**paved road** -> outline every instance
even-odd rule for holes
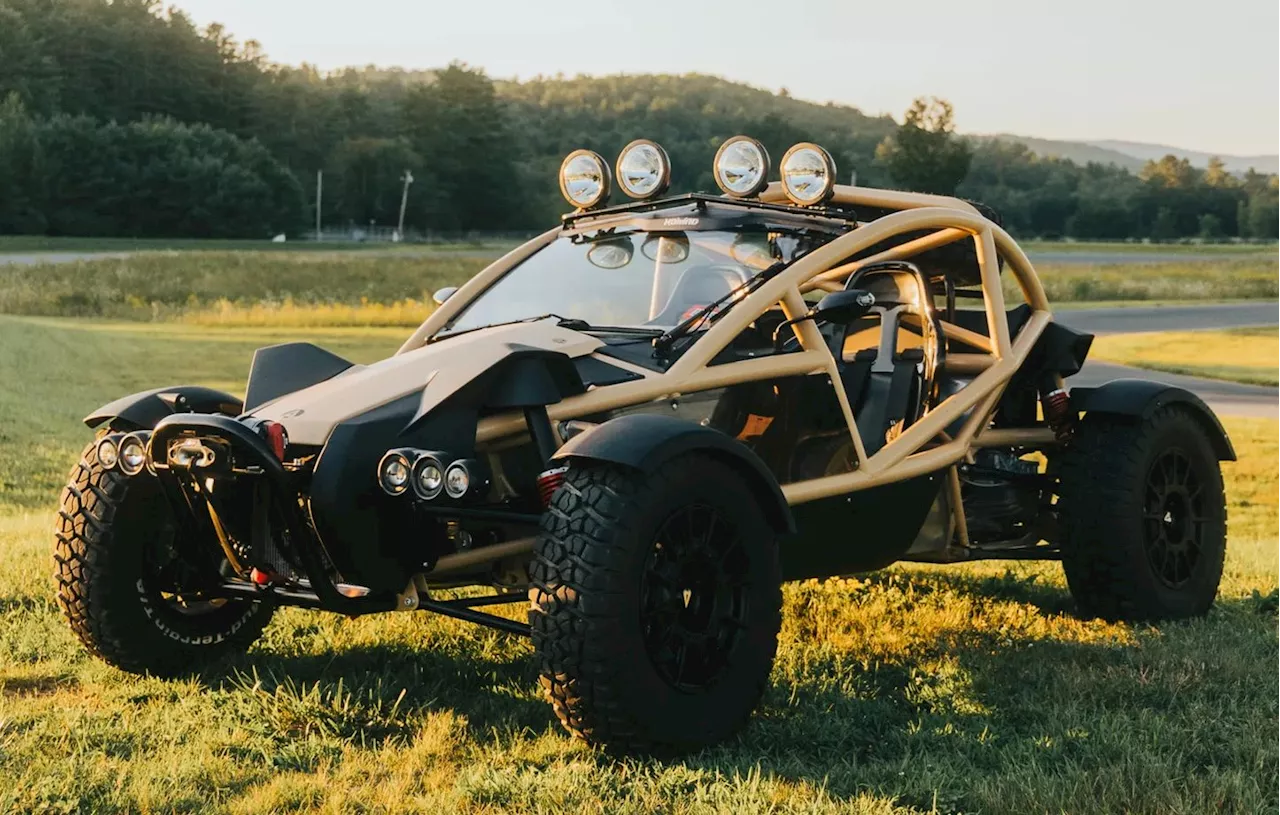
[[[1277,326],[1278,306],[1274,303],[1233,304],[1080,310],[1066,310],[1056,313],[1055,319],[1075,329],[1095,334],[1185,330],[1204,330],[1257,325]],[[1280,418],[1280,391],[1273,387],[1254,386],[1140,369],[1090,360],[1081,372],[1070,379],[1071,386],[1095,386],[1118,378],[1140,378],[1156,380],[1187,389],[1200,396],[1218,415]]]
[[[1273,387],[1254,386],[1128,367],[1104,362],[1088,361],[1081,372],[1068,380],[1071,387],[1093,387],[1115,379],[1136,378],[1155,380],[1186,389],[1198,395],[1220,416],[1238,416],[1280,419],[1280,391]]]
[[[1055,320],[1074,329],[1094,334],[1125,333],[1167,331],[1205,330],[1249,326],[1277,326],[1280,305],[1274,302],[1252,302],[1235,304],[1211,304],[1192,306],[1124,307],[1092,309],[1065,309],[1055,312]]]
[[[41,263],[64,263],[82,260],[93,260],[107,258],[127,257],[132,252],[40,252],[38,253],[0,253],[0,265],[10,264],[21,265],[33,265]]]
[[[1247,253],[1198,253],[1135,251],[1037,251],[1033,250],[1026,253],[1033,264],[1099,264],[1116,265],[1193,262],[1229,261],[1242,258],[1251,258],[1257,256]],[[1274,259],[1274,253],[1267,256]]]

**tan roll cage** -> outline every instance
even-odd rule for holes
[[[863,224],[807,254],[734,305],[663,373],[609,359],[610,364],[626,366],[644,378],[593,389],[548,407],[553,420],[566,420],[739,383],[797,375],[824,374],[830,378],[852,441],[856,462],[852,471],[784,484],[784,497],[793,505],[932,473],[958,464],[975,447],[1008,446],[1042,447],[1054,443],[1049,429],[990,429],[990,418],[1008,382],[1024,361],[1052,316],[1042,286],[1026,255],[1005,231],[981,215],[970,203],[949,197],[836,185],[833,202],[895,211]],[[952,356],[955,368],[975,377],[878,450],[868,457],[842,382],[837,361],[812,320],[793,324],[799,351],[710,366],[713,358],[766,311],[779,303],[787,319],[799,317],[809,308],[802,295],[814,290],[838,290],[857,269],[879,260],[907,260],[922,252],[967,238],[974,241],[988,328],[986,336],[943,320],[943,335],[977,350]],[[503,275],[561,234],[558,228],[542,234],[500,258],[459,289],[418,328],[398,353],[419,348]],[[1033,312],[1015,336],[1010,336],[997,260],[1002,257]],[[495,445],[525,432],[524,416],[514,413],[482,419],[477,430],[477,443]],[[847,259],[898,235],[925,231],[926,235],[854,262]],[[779,183],[773,182],[759,197],[765,203],[786,201]],[[945,429],[962,418],[959,431],[949,437]]]

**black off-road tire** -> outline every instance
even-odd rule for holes
[[[171,676],[192,672],[225,655],[243,652],[255,641],[272,616],[273,606],[256,602],[232,601],[196,614],[182,614],[160,596],[157,587],[148,585],[144,560],[169,510],[153,479],[143,476],[130,478],[104,468],[98,463],[96,444],[91,444],[82,454],[63,491],[54,533],[55,578],[58,603],[76,636],[93,653],[111,665],[132,673]]]
[[[649,475],[614,465],[575,461],[544,518],[531,567],[530,620],[542,685],[564,727],[577,737],[615,752],[684,751],[723,741],[742,727],[758,704],[772,668],[781,616],[781,578],[775,534],[750,489],[732,468],[708,456],[684,455]],[[678,578],[705,588],[694,592],[669,587],[673,574],[697,574],[703,551],[723,552],[721,578]],[[672,643],[689,630],[722,632],[695,651],[682,650]],[[730,609],[738,615],[732,623],[701,621],[702,610]],[[686,654],[706,677],[704,681],[687,682],[685,661],[671,655]],[[671,615],[672,624],[660,631],[651,614]],[[690,544],[683,547],[676,523],[688,524]],[[688,564],[676,565],[679,549],[690,551]]]
[[[1216,596],[1225,557],[1227,519],[1222,478],[1218,461],[1205,429],[1196,417],[1184,408],[1168,405],[1144,419],[1087,413],[1062,464],[1059,509],[1064,572],[1081,616],[1118,621],[1152,621],[1189,618],[1207,614]]]

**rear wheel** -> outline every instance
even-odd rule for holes
[[[1185,618],[1206,614],[1215,598],[1224,565],[1226,535],[1226,507],[1220,467],[1205,431],[1194,415],[1175,405],[1160,409],[1145,419],[1086,414],[1062,471],[1060,512],[1064,571],[1081,613],[1113,620],[1152,620]]]
[[[772,665],[780,622],[781,578],[774,532],[737,472],[713,459],[693,454],[670,462],[651,475],[610,465],[575,462],[545,517],[531,569],[531,625],[544,687],[563,725],[578,737],[616,750],[689,749],[721,741],[742,727],[760,700]]]
[[[222,656],[245,651],[260,634],[272,615],[273,607],[253,601],[204,598],[198,588],[217,576],[212,564],[196,565],[179,556],[172,514],[155,481],[145,476],[130,478],[102,467],[92,444],[83,453],[64,490],[55,529],[54,560],[58,602],[74,633],[90,651],[114,666],[130,672],[172,675],[193,671]]]

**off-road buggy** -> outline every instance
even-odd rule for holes
[[[442,614],[532,638],[543,686],[566,729],[614,749],[688,748],[725,739],[747,720],[767,683],[779,628],[782,582],[863,572],[901,561],[949,563],[988,558],[1061,560],[1080,614],[1143,621],[1203,615],[1214,600],[1223,564],[1226,518],[1219,462],[1235,455],[1215,415],[1192,393],[1139,379],[1068,391],[1064,383],[1083,363],[1092,338],[1056,323],[1028,257],[984,208],[955,198],[837,185],[831,156],[813,144],[796,145],[781,161],[781,181],[768,182],[768,158],[759,142],[737,136],[715,156],[715,178],[725,194],[662,197],[670,171],[661,147],[639,140],[619,157],[617,181],[635,202],[605,207],[613,174],[598,154],[578,150],[562,165],[561,189],[576,208],[560,225],[510,252],[459,288],[438,293],[439,306],[391,358],[359,366],[304,341],[262,348],[254,354],[244,398],[198,386],[167,387],[123,397],[85,418],[99,432],[73,471],[58,514],[55,553],[59,602],[77,635],[91,651],[123,670],[175,675],[250,646],[279,605],[353,614],[415,610]],[[527,608],[527,622],[483,610],[517,602]]]

